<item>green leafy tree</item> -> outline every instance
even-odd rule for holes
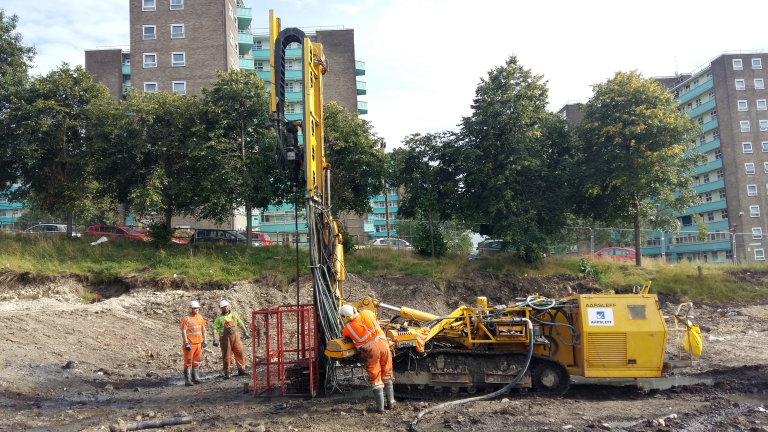
[[[699,199],[693,189],[690,174],[694,171],[697,154],[686,152],[686,146],[700,130],[699,126],[678,110],[674,97],[663,85],[653,80],[644,78],[637,71],[617,72],[611,80],[593,86],[593,96],[584,106],[585,115],[577,131],[582,141],[579,186],[582,197],[579,201],[579,213],[594,219],[600,219],[611,225],[622,224],[633,226],[637,266],[642,265],[641,244],[641,224],[644,220],[651,228],[675,233],[680,229],[674,214],[696,203]]]
[[[14,15],[8,16],[5,10],[0,9],[0,158],[3,162],[0,166],[0,192],[8,191],[13,184],[17,182],[19,173],[15,161],[18,147],[21,143],[19,125],[13,111],[18,110],[19,99],[23,98],[28,88],[28,72],[35,54],[35,48],[24,45],[22,35],[17,32],[18,16]]]
[[[129,120],[125,132],[125,141],[130,147],[126,149],[131,165],[130,179],[131,191],[130,198],[132,211],[138,215],[154,219],[155,215],[160,215],[166,226],[170,231],[172,215],[191,215],[195,213],[194,204],[200,183],[206,180],[205,176],[195,170],[190,156],[193,150],[207,142],[204,124],[204,112],[202,104],[195,96],[172,94],[162,92],[130,92],[123,107]]]
[[[326,157],[331,167],[331,194],[332,210],[336,216],[346,211],[361,216],[372,211],[370,199],[382,191],[385,166],[382,148],[383,139],[377,136],[370,122],[359,118],[334,102],[324,104],[323,110]]]
[[[516,57],[511,56],[504,65],[493,68],[477,87],[472,106],[472,114],[461,121],[460,168],[456,173],[461,182],[463,221],[490,224],[494,237],[504,241],[505,247],[513,245],[524,260],[535,261],[541,258],[548,249],[549,237],[561,231],[567,220],[571,207],[569,175],[573,159],[573,143],[564,120],[547,110],[548,89],[543,78],[520,65]]]
[[[196,150],[196,160],[200,161],[199,169],[206,181],[198,196],[204,198],[198,205],[198,215],[209,219],[220,220],[229,216],[234,206],[245,208],[247,223],[247,237],[252,238],[252,208],[265,208],[274,202],[283,199],[289,192],[290,183],[286,176],[279,173],[274,155],[274,133],[270,124],[268,111],[269,99],[263,81],[255,71],[234,71],[226,72],[217,71],[219,80],[213,83],[211,88],[203,90],[208,118],[208,128],[211,139],[205,146]],[[251,248],[251,241],[246,246]]]
[[[94,83],[91,76],[80,65],[72,69],[65,63],[48,74],[34,79],[13,116],[23,141],[12,157],[18,162],[15,166],[21,186],[10,195],[16,200],[29,200],[36,199],[52,214],[67,214],[67,235],[71,236],[74,212],[88,208],[97,197],[97,184],[93,175],[93,161],[88,150],[93,140],[90,132],[101,127],[95,120],[93,107],[111,100],[107,89],[103,85]]]
[[[425,219],[433,242],[430,248],[432,258],[439,256],[439,249],[443,248],[442,233],[435,227],[436,223],[448,220],[451,216],[456,200],[459,180],[452,169],[456,166],[452,157],[456,152],[454,143],[455,137],[450,133],[444,132],[433,134],[415,134],[405,138],[402,148],[393,151],[392,159],[395,167],[395,178],[398,185],[403,186],[405,192],[399,199],[398,214],[400,218]]]

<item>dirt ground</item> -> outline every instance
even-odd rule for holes
[[[190,300],[199,300],[210,328],[220,299],[226,298],[250,324],[250,311],[295,302],[295,284],[285,294],[272,287],[266,279],[240,282],[223,290],[187,291],[146,287],[134,280],[130,286],[108,286],[98,288],[105,297],[92,304],[80,304],[85,287],[80,281],[70,278],[44,280],[7,277],[0,287],[0,364],[0,431],[86,431],[109,430],[112,425],[190,415],[192,423],[164,428],[173,431],[406,431],[418,412],[438,402],[400,399],[395,410],[377,416],[364,411],[371,404],[366,391],[310,399],[253,399],[251,377],[220,378],[221,353],[211,345],[205,350],[204,383],[191,387],[183,387],[181,338],[178,324]],[[443,412],[427,414],[417,426],[420,431],[585,431],[604,430],[637,431],[768,431],[768,306],[759,304],[696,304],[694,321],[703,328],[705,344],[699,367],[680,372],[669,378],[683,384],[662,390],[575,383],[561,399],[514,391],[497,400],[471,403]],[[352,300],[371,295],[386,303],[440,313],[449,312],[461,302],[474,305],[476,295],[487,295],[490,304],[512,304],[515,298],[536,292],[553,297],[597,289],[591,279],[579,276],[521,277],[486,271],[477,271],[445,284],[445,293],[427,279],[416,277],[386,278],[360,278],[351,274],[345,288]],[[310,280],[301,280],[301,302],[310,302]],[[249,363],[253,340],[245,342]],[[250,393],[243,394],[243,384],[250,383]],[[673,300],[662,296],[662,303]]]

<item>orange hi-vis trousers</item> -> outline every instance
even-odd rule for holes
[[[182,350],[184,354],[184,369],[188,369],[192,367],[200,367],[202,360],[202,343],[190,343],[191,348],[190,352],[186,350],[184,344],[182,344]]]
[[[392,358],[386,338],[382,337],[374,342],[366,348],[362,349],[360,354],[365,366],[369,377],[369,381],[372,390],[383,388],[385,382],[394,381]]]

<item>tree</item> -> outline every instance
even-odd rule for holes
[[[686,152],[686,145],[691,142],[700,128],[683,113],[678,110],[673,96],[661,83],[644,78],[637,71],[617,72],[611,80],[593,86],[593,96],[584,106],[585,115],[577,131],[581,140],[579,188],[583,197],[578,208],[580,214],[610,223],[631,224],[634,228],[634,238],[637,266],[642,264],[640,228],[642,220],[654,229],[677,233],[679,227],[674,214],[696,203],[698,198],[692,187],[691,174],[699,157],[694,153]]]
[[[193,151],[206,143],[203,106],[199,99],[191,95],[173,95],[163,92],[130,92],[123,108],[128,120],[124,134],[130,165],[131,190],[130,199],[132,211],[139,215],[149,216],[159,214],[165,222],[166,228],[170,231],[172,215],[191,215],[195,213],[194,205],[200,184],[206,180],[206,176],[196,171],[191,156]]]
[[[547,110],[548,89],[543,78],[520,65],[516,57],[511,56],[504,65],[493,68],[477,87],[472,106],[472,114],[462,119],[460,135],[460,167],[457,171],[461,180],[462,213],[464,222],[485,223],[491,225],[493,236],[504,241],[504,247],[514,246],[521,257],[528,261],[539,260],[548,249],[548,238],[563,229],[571,208],[569,174],[573,157],[573,144],[564,120]]]
[[[16,151],[16,146],[20,145],[20,131],[17,123],[14,119],[13,113],[28,87],[28,72],[35,54],[35,48],[24,45],[22,35],[16,31],[19,16],[14,15],[8,16],[5,10],[0,9],[0,162],[0,192],[7,192],[18,179],[18,169],[14,163]]]
[[[67,236],[71,236],[74,212],[79,209],[88,208],[96,196],[97,185],[93,176],[93,164],[88,149],[92,141],[91,131],[100,127],[94,120],[95,116],[92,106],[111,101],[107,88],[95,82],[81,65],[72,69],[65,63],[45,76],[34,78],[22,102],[15,105],[11,117],[21,142],[15,150],[13,157],[21,186],[10,194],[14,200],[27,200],[38,199],[49,214],[67,214]]]
[[[219,80],[214,82],[211,89],[203,89],[208,117],[210,142],[198,152],[203,162],[202,168],[209,172],[215,168],[214,177],[202,176],[214,180],[207,183],[207,189],[212,193],[201,193],[199,197],[205,197],[204,202],[199,203],[199,215],[218,220],[224,214],[231,214],[233,206],[245,206],[247,238],[252,238],[252,208],[265,208],[276,200],[287,194],[288,180],[279,174],[274,155],[274,134],[269,121],[269,99],[262,79],[253,71],[232,71],[226,73],[217,70]],[[249,240],[247,247],[252,247]]]
[[[370,199],[382,191],[385,166],[382,148],[383,139],[377,136],[371,123],[359,117],[333,102],[324,105],[324,126],[326,157],[331,167],[331,199],[333,212],[338,215],[344,212],[351,212],[360,216],[372,211]]]
[[[442,241],[435,242],[436,237],[442,239],[442,235],[435,228],[435,222],[449,220],[453,213],[452,209],[457,201],[458,179],[453,169],[455,165],[452,156],[456,153],[454,143],[454,134],[445,132],[433,134],[415,134],[405,138],[402,149],[396,149],[392,156],[397,184],[404,187],[404,192],[400,200],[398,213],[401,218],[426,219],[429,232],[431,257],[439,256],[437,248],[445,248]]]

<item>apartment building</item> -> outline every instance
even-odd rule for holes
[[[0,195],[0,229],[14,230],[17,218],[25,212],[25,203],[10,202],[7,195]],[[15,190],[18,185],[14,185],[11,189],[11,191]]]
[[[642,254],[648,256],[664,256],[672,261],[693,260],[708,262],[743,262],[765,261],[768,230],[766,220],[768,208],[768,93],[766,89],[768,53],[739,51],[723,53],[692,72],[671,77],[654,77],[676,95],[680,111],[696,121],[702,127],[701,132],[690,145],[688,151],[701,153],[705,158],[692,175],[695,190],[702,202],[677,215],[681,229],[677,236],[655,232],[642,250]],[[577,106],[572,103],[557,111],[571,122]],[[698,214],[707,226],[707,238],[704,243],[698,239]]]

